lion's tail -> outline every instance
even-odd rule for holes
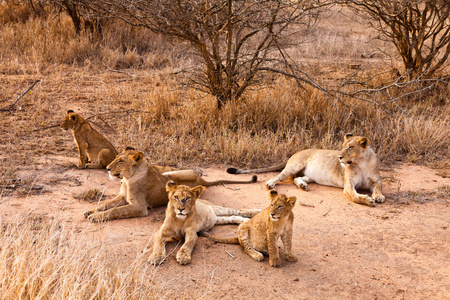
[[[201,184],[208,187],[211,186],[223,184],[244,184],[255,183],[257,180],[257,176],[255,175],[253,175],[251,179],[246,181],[232,180],[225,180],[209,181],[205,181]]]
[[[231,174],[240,174],[259,173],[265,173],[270,172],[279,171],[285,168],[287,161],[270,167],[265,168],[253,169],[246,170],[242,170],[235,168],[228,168],[226,171]]]
[[[203,236],[204,236],[208,238],[212,241],[220,243],[233,244],[239,244],[239,240],[238,237],[232,238],[221,238],[210,235],[208,232],[203,232]]]

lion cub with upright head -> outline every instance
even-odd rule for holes
[[[79,163],[76,165],[80,168],[105,168],[108,164],[112,162],[118,153],[114,146],[102,135],[95,130],[84,118],[72,110],[68,110],[64,119],[60,126],[66,130],[72,130],[72,133],[78,148],[79,156]],[[91,163],[87,163],[88,160]]]
[[[204,190],[204,186],[198,186],[191,188],[185,185],[176,185],[174,181],[168,181],[166,185],[166,189],[169,195],[169,202],[166,209],[166,216],[163,224],[154,238],[154,242],[153,249],[148,261],[152,264],[160,264],[165,260],[166,256],[165,245],[167,240],[173,237],[186,239],[176,256],[177,262],[183,265],[191,262],[191,254],[195,246],[198,237],[197,233],[202,233],[209,230],[216,224],[240,224],[257,214],[261,210],[238,210],[210,204],[198,199]]]
[[[217,242],[239,244],[243,247],[244,251],[257,261],[262,261],[265,255],[269,255],[269,264],[273,267],[280,267],[281,261],[277,245],[278,238],[281,237],[284,246],[285,256],[285,260],[294,262],[298,259],[292,252],[292,239],[294,215],[292,211],[296,201],[296,196],[288,197],[282,194],[278,194],[275,190],[271,190],[269,194],[271,201],[270,206],[253,217],[250,221],[241,224],[238,228],[238,237],[228,239],[215,237],[205,233],[210,239]]]

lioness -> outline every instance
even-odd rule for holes
[[[259,169],[247,170],[240,170],[233,168],[227,169],[227,172],[232,174],[259,173],[282,170],[279,175],[267,181],[266,185],[268,189],[273,189],[278,182],[293,175],[295,184],[304,190],[308,190],[308,183],[313,182],[323,185],[344,188],[344,194],[348,196],[353,202],[363,204],[370,206],[375,206],[374,200],[379,203],[385,202],[385,197],[382,193],[382,186],[377,157],[373,150],[369,146],[369,141],[366,137],[354,136],[351,134],[346,134],[344,138],[343,146],[341,151],[335,150],[309,149],[301,151],[295,154],[286,162],[272,167]],[[359,194],[355,189],[370,189],[372,192],[372,197],[363,194]]]
[[[122,218],[139,217],[148,215],[148,207],[155,207],[165,205],[169,201],[165,186],[169,180],[173,180],[178,184],[183,184],[191,186],[201,185],[206,186],[218,185],[224,183],[253,183],[258,179],[254,175],[250,181],[241,181],[219,180],[210,182],[206,181],[196,172],[192,170],[187,170],[173,171],[162,173],[149,162],[142,152],[128,148],[120,154],[107,166],[111,179],[121,178],[122,180],[119,194],[114,199],[107,201],[95,209],[84,212],[84,216],[89,220],[93,222]]]
[[[271,202],[270,206],[253,217],[250,221],[241,224],[238,228],[238,237],[234,238],[220,238],[212,236],[207,233],[204,234],[212,240],[217,242],[239,244],[243,247],[244,251],[254,259],[261,262],[264,258],[264,254],[269,256],[269,264],[273,267],[279,267],[281,264],[277,243],[280,236],[284,246],[285,256],[285,260],[294,262],[298,259],[292,252],[292,238],[294,215],[292,211],[296,201],[296,197],[288,197],[278,193],[274,190],[270,190],[269,195]]]
[[[177,262],[183,265],[191,262],[191,254],[195,246],[198,237],[197,233],[202,233],[209,230],[216,224],[240,224],[257,214],[261,210],[238,210],[210,204],[206,202],[202,202],[199,198],[204,189],[202,185],[191,188],[185,185],[176,185],[174,181],[168,181],[166,185],[166,189],[169,195],[169,202],[166,211],[165,221],[156,235],[154,241],[153,249],[148,261],[152,264],[160,264],[165,260],[166,256],[165,245],[167,240],[173,238],[186,239],[176,256]]]
[[[76,165],[80,168],[104,168],[111,162],[112,162],[118,153],[114,146],[102,135],[95,130],[84,118],[72,110],[68,110],[64,119],[60,126],[66,130],[71,129],[74,138],[78,148],[79,156],[79,163]],[[91,163],[87,163],[88,160]]]

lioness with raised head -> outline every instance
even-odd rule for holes
[[[60,126],[66,130],[71,130],[78,148],[79,158],[79,163],[76,165],[80,168],[105,168],[108,164],[112,162],[118,153],[114,146],[102,135],[95,130],[84,118],[72,110],[68,110],[64,119]]]
[[[278,194],[275,190],[270,190],[269,195],[271,201],[270,206],[253,217],[250,221],[241,224],[238,228],[238,237],[234,238],[218,238],[207,233],[204,235],[217,242],[239,244],[243,247],[244,251],[254,259],[261,262],[264,258],[264,255],[269,256],[269,264],[273,267],[280,267],[281,261],[277,245],[278,238],[281,237],[284,246],[285,256],[285,260],[294,262],[298,259],[292,252],[292,239],[294,215],[292,211],[296,201],[296,197],[288,197],[282,194]]]
[[[167,240],[174,238],[180,239],[184,238],[185,242],[177,253],[176,258],[177,262],[183,265],[191,262],[191,254],[196,244],[198,235],[211,229],[214,225],[225,224],[240,224],[257,214],[261,210],[238,210],[210,204],[199,199],[204,189],[203,185],[192,188],[185,185],[178,185],[173,181],[168,181],[166,185],[166,189],[168,193],[169,201],[164,222],[154,238],[153,249],[148,261],[152,264],[160,264],[165,260],[166,256],[165,245]]]
[[[272,167],[259,169],[247,170],[239,170],[234,168],[230,168],[226,171],[233,174],[260,173],[282,170],[279,175],[269,180],[266,184],[268,189],[273,189],[278,182],[288,177],[294,177],[294,183],[299,187],[308,191],[308,183],[315,182],[322,185],[344,188],[344,194],[348,196],[353,202],[363,204],[370,206],[375,206],[375,202],[381,203],[385,201],[385,197],[382,193],[382,186],[377,157],[375,153],[369,146],[369,141],[366,137],[354,136],[351,134],[347,134],[344,139],[342,150],[309,149],[301,151],[295,154],[286,162]],[[372,192],[372,197],[363,194],[359,194],[356,189],[370,189]]]
[[[168,181],[172,180],[179,184],[188,185],[192,187],[198,185],[209,186],[222,184],[245,183],[252,183],[256,181],[256,175],[250,181],[220,180],[210,182],[205,180],[196,172],[192,170],[185,170],[173,171],[162,173],[150,163],[148,158],[142,152],[128,148],[120,154],[107,166],[111,179],[122,178],[119,194],[113,199],[108,201],[94,209],[84,212],[84,216],[89,220],[93,222],[97,222],[114,219],[148,216],[148,207],[155,207],[165,205],[169,201],[165,186]]]

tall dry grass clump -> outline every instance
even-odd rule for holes
[[[143,258],[138,255],[134,263],[123,270],[116,266],[121,265],[114,261],[113,255],[109,255],[103,245],[85,241],[81,241],[59,223],[39,216],[29,216],[12,222],[1,222],[0,237],[0,299],[150,299],[157,298],[158,290],[151,282],[154,271],[147,269],[148,265],[139,263]]]

